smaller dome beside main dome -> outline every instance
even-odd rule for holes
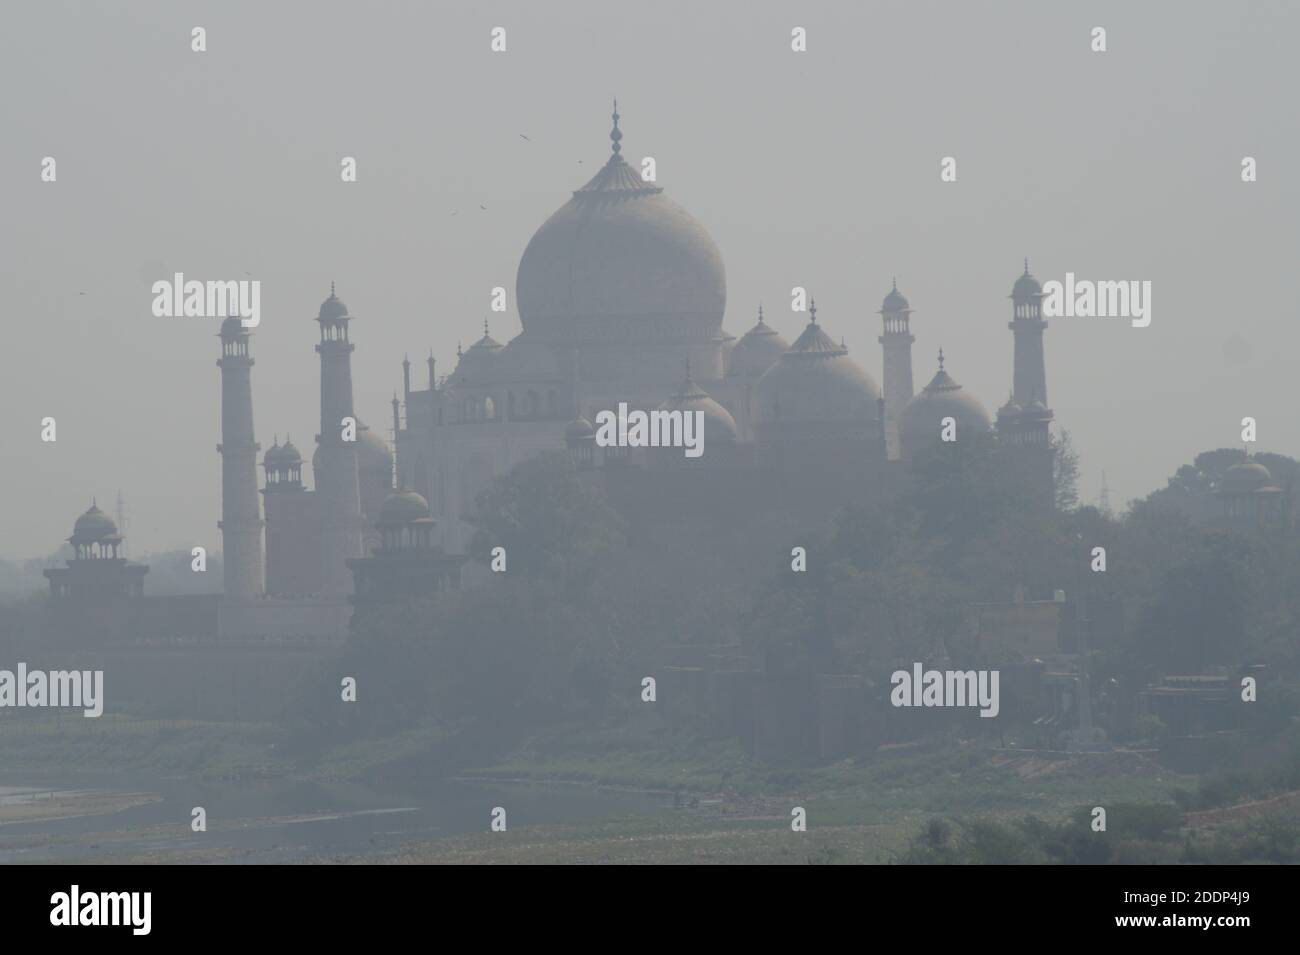
[[[688,364],[685,379],[676,393],[660,404],[658,411],[698,412],[702,414],[704,438],[711,443],[734,443],[738,436],[737,426],[731,414],[693,381]]]
[[[870,375],[849,356],[846,347],[833,341],[817,323],[815,303],[810,303],[810,321],[803,332],[774,365],[763,374],[756,386],[756,416],[759,422],[788,423],[866,422],[878,420],[879,389]]]
[[[487,321],[483,320],[484,335],[468,349],[458,352],[458,361],[450,380],[451,385],[478,384],[483,376],[496,370],[498,357],[503,354],[504,347],[490,335]]]
[[[958,441],[968,435],[988,432],[991,427],[990,417],[981,402],[968,392],[947,373],[943,366],[944,358],[940,350],[938,372],[926,387],[904,407],[899,420],[900,445],[903,457],[909,457],[917,451],[940,439],[944,425],[944,419],[951,418],[955,424],[955,433]]]
[[[727,377],[758,378],[776,363],[790,345],[775,329],[765,323],[762,306],[759,306],[757,324],[744,334],[730,351],[727,373]]]

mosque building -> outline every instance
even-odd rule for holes
[[[955,421],[957,438],[984,431],[1020,455],[1050,500],[1052,457],[1044,359],[1041,287],[1026,268],[1012,288],[1013,389],[994,422],[982,404],[953,379],[940,352],[938,371],[918,395],[913,392],[911,305],[894,283],[881,308],[882,384],[829,331],[812,298],[804,331],[790,344],[757,313],[757,322],[738,338],[723,329],[727,284],[722,255],[705,228],[657,184],[644,181],[623,157],[617,105],[605,165],[538,228],[524,250],[517,272],[516,295],[522,332],[503,345],[487,325],[444,377],[429,354],[426,389],[412,388],[410,360],[403,360],[401,394],[392,398],[393,447],[356,417],[351,366],[353,316],[332,285],[315,318],[319,330],[320,424],[311,461],[312,488],[304,483],[304,454],[287,435],[262,453],[259,489],[252,389],[252,331],[232,317],[220,329],[223,597],[219,633],[252,638],[304,635],[342,637],[355,608],[459,585],[473,530],[465,519],[485,485],[531,457],[567,448],[580,469],[607,480],[669,485],[680,478],[707,495],[711,473],[747,482],[767,499],[818,479],[829,482],[816,498],[833,507],[888,495],[917,449],[939,440],[945,421]],[[591,421],[624,403],[634,409],[702,413],[705,453],[693,460],[673,449],[599,448]],[[75,595],[90,585],[80,550],[77,562],[48,574],[56,597]],[[75,540],[113,549],[106,516],[94,509],[79,520]],[[142,571],[118,568],[119,586],[139,595]]]
[[[581,468],[667,464],[679,456],[596,447],[591,420],[622,403],[641,409],[698,408],[706,412],[704,467],[746,467],[769,475],[806,476],[812,471],[842,476],[856,498],[887,493],[917,446],[939,440],[943,420],[955,416],[958,435],[994,429],[989,413],[942,368],[920,395],[913,393],[911,305],[894,284],[882,303],[883,385],[826,330],[813,299],[804,331],[790,344],[758,314],[756,323],[738,339],[722,328],[727,295],[722,255],[703,226],[658,186],[644,181],[622,156],[622,132],[615,107],[610,155],[604,166],[541,226],[526,245],[517,273],[516,296],[523,331],[503,345],[484,322],[482,337],[458,354],[452,374],[439,378],[430,355],[427,389],[412,390],[409,361],[403,361],[402,399],[393,401],[398,483],[425,496],[447,552],[463,553],[473,532],[463,520],[486,483],[534,455],[567,446]],[[1011,295],[1015,350],[1013,399],[998,412],[997,433],[1022,454],[1044,494],[1051,495],[1052,465],[1043,345],[1042,289],[1025,264]]]

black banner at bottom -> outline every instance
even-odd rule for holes
[[[837,885],[819,880],[810,885],[767,874],[761,887],[744,877],[692,887],[692,877],[680,872],[615,887],[607,900],[583,885],[567,892],[552,880],[544,887],[472,882],[462,873],[446,884],[436,874],[407,867],[50,867],[8,868],[3,905],[7,938],[77,933],[79,943],[97,937],[129,944],[152,941],[319,941],[335,944],[353,937],[367,941],[462,923],[528,931],[533,941],[540,926],[549,926],[561,937],[597,929],[604,938],[662,932],[670,919],[677,939],[684,928],[732,942],[747,923],[767,934],[785,921],[794,932],[843,931],[848,916],[859,932],[922,925],[929,943],[951,935],[969,942],[972,923],[994,931],[1039,930],[1058,938],[1157,933],[1178,941],[1193,932],[1230,941],[1234,933],[1284,929],[1288,919],[1284,913],[1294,895],[1291,869],[1278,867],[878,867]]]

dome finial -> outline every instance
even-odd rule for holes
[[[459,360],[463,355],[462,344],[458,340],[457,349],[457,356]]]
[[[331,284],[331,297],[336,297],[335,287],[335,283],[332,279]]]
[[[810,296],[809,305],[810,321],[815,324],[816,322],[816,313],[815,298]]]
[[[892,290],[897,292],[896,276],[892,276],[891,278]]]
[[[489,331],[488,320],[489,319],[485,318],[483,323],[484,333],[485,338],[489,337]]]
[[[1029,276],[1029,270],[1027,257],[1025,257],[1024,262],[1024,274]]]
[[[941,372],[944,368],[944,354],[941,346],[938,353],[938,358],[939,368]]]
[[[617,107],[617,98],[613,99],[613,111],[612,115],[613,125],[610,133],[610,137],[612,144],[611,148],[614,155],[618,156],[621,151],[620,139],[623,137],[618,125],[620,117]]]
[[[762,304],[760,303],[758,307],[758,324],[764,324],[764,313]]]

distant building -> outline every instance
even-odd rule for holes
[[[74,549],[74,555],[63,568],[46,569],[43,573],[50,583],[51,600],[58,604],[69,604],[84,608],[118,604],[143,598],[143,580],[149,569],[146,565],[131,562],[120,555],[123,540],[113,519],[92,503],[91,507],[76,520],[72,535],[67,539]]]
[[[1257,461],[1249,459],[1226,469],[1216,491],[1220,504],[1222,521],[1237,530],[1252,531],[1264,528],[1289,526],[1292,519],[1292,502],[1289,495],[1277,485],[1267,467]]]
[[[303,478],[303,454],[290,440],[276,441],[261,459],[263,486],[258,486],[250,330],[232,316],[220,326],[223,594],[217,633],[235,640],[343,639],[353,607],[449,587],[467,554],[477,496],[489,482],[539,454],[568,449],[581,471],[605,484],[613,501],[648,517],[689,497],[722,521],[775,503],[812,515],[850,504],[890,500],[914,455],[955,423],[956,440],[991,431],[1007,451],[1018,455],[1050,501],[1053,471],[1039,282],[1025,269],[1012,289],[1013,397],[998,413],[995,431],[985,407],[946,372],[941,352],[938,372],[920,394],[913,394],[911,305],[894,283],[881,305],[883,388],[828,330],[810,296],[806,327],[789,345],[763,317],[739,339],[723,328],[727,291],[722,255],[703,225],[625,162],[618,113],[614,112],[609,160],[532,235],[519,262],[515,292],[523,332],[502,345],[487,326],[443,378],[429,355],[427,390],[412,390],[410,360],[403,360],[401,397],[393,396],[393,448],[355,414],[351,363],[355,317],[332,289],[319,308],[320,418],[309,489]],[[703,456],[687,458],[680,448],[599,448],[591,421],[624,403],[632,410],[701,414],[704,424]],[[141,574],[122,567],[55,573],[50,582],[58,598],[90,588],[93,573],[141,595]],[[411,525],[393,525],[393,507],[425,500],[428,513]]]
[[[353,602],[359,612],[405,599],[431,596],[460,586],[460,572],[464,557],[446,555],[433,541],[434,522],[429,516],[428,504],[422,496],[412,491],[403,490],[390,494],[383,503],[376,524],[381,543],[366,557],[349,559],[348,564],[355,578]]]
[[[703,226],[654,183],[646,182],[621,156],[622,131],[615,111],[610,155],[604,166],[541,226],[528,243],[519,265],[515,293],[523,332],[503,345],[484,323],[482,337],[458,353],[452,374],[438,378],[430,355],[427,390],[411,390],[410,361],[404,361],[401,400],[395,407],[397,481],[426,497],[448,553],[464,552],[473,530],[463,517],[472,513],[478,492],[492,479],[546,450],[568,448],[580,469],[619,471],[635,487],[646,483],[632,472],[667,464],[701,475],[724,462],[727,470],[748,469],[756,501],[778,492],[835,505],[887,498],[901,482],[889,472],[904,468],[916,449],[940,439],[946,417],[955,417],[957,438],[993,430],[989,412],[942,368],[920,395],[912,394],[912,308],[895,283],[881,305],[884,390],[828,331],[811,301],[806,328],[791,345],[767,323],[760,307],[757,323],[738,339],[722,328],[727,298],[722,255]],[[1046,500],[1051,500],[1053,460],[1043,347],[1042,289],[1026,266],[1011,293],[1015,372],[1012,399],[997,415],[998,443],[1023,460]],[[706,412],[704,460],[684,462],[665,452],[597,447],[591,421],[624,401],[632,409],[692,408]]]

